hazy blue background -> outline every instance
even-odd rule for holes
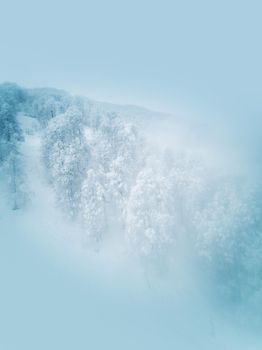
[[[102,0],[92,1],[81,0],[58,1],[9,0],[0,2],[0,39],[1,45],[0,68],[0,79],[15,81],[28,87],[43,86],[61,87],[70,91],[86,94],[97,99],[115,102],[140,104],[157,109],[175,111],[182,107],[195,112],[206,109],[229,115],[236,114],[260,114],[261,110],[260,96],[262,89],[261,11],[262,6],[260,1],[186,1],[138,1]]]
[[[222,124],[234,118],[236,128],[240,121],[246,126],[260,118],[262,110],[261,102],[262,84],[261,16],[262,6],[260,1],[164,1],[145,1],[141,0],[123,1],[90,1],[78,0],[56,1],[10,0],[0,2],[0,81],[14,81],[25,87],[37,87],[48,86],[62,88],[74,93],[80,93],[96,99],[112,102],[137,104],[164,111],[189,114],[204,115],[210,119],[220,118]],[[160,299],[136,300],[130,295],[109,294],[110,286],[102,286],[94,279],[86,280],[65,269],[62,263],[52,258],[40,248],[24,238],[22,230],[14,225],[11,232],[1,226],[0,255],[0,350],[63,349],[174,349],[174,344],[182,344],[180,349],[185,349],[190,336],[196,349],[203,349],[204,344],[212,344],[212,330],[207,330],[207,337],[198,337],[199,333],[204,335],[205,321],[198,323],[198,310],[194,310],[190,332],[172,326],[180,324],[179,316],[175,311],[171,313],[168,301]],[[185,316],[182,324],[186,325],[190,317]],[[241,129],[235,131],[243,134],[243,124]],[[235,349],[228,343],[229,349]]]

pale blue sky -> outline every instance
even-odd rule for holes
[[[260,98],[262,90],[261,10],[262,6],[260,1],[203,1],[169,1],[135,0],[131,1],[109,0],[88,1],[84,0],[67,1],[51,0],[41,1],[23,0],[1,1],[0,40],[1,44],[0,67],[0,80],[15,81],[26,86],[49,86],[63,88],[73,92],[82,93],[94,98],[113,102],[138,104],[161,110],[176,111],[182,108],[196,111],[206,109],[232,114],[243,113],[261,113]]]

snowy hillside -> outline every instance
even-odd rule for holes
[[[161,258],[178,265],[182,255],[196,261],[204,268],[206,276],[211,279],[216,293],[241,305],[248,303],[258,305],[261,300],[262,242],[262,194],[259,186],[240,176],[220,172],[197,150],[190,148],[162,147],[148,135],[148,126],[159,118],[168,120],[169,116],[152,112],[139,107],[121,106],[95,102],[83,97],[75,97],[63,91],[52,89],[25,90],[14,84],[1,84],[0,89],[0,164],[1,209],[25,212],[30,208],[38,208],[38,213],[45,213],[45,220],[55,211],[63,216],[66,224],[79,228],[81,244],[99,250],[110,241],[118,241],[125,254],[134,254],[145,259]],[[114,249],[114,244],[108,246]]]

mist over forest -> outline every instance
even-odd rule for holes
[[[160,319],[166,320],[168,344],[163,350],[177,345],[182,349],[260,349],[262,341],[259,335],[262,324],[261,312],[262,296],[262,195],[260,167],[255,156],[251,158],[246,155],[257,141],[250,136],[252,132],[242,129],[240,134],[248,139],[243,148],[237,148],[233,125],[228,126],[227,134],[202,120],[182,120],[177,116],[151,111],[141,107],[98,102],[82,96],[74,96],[62,90],[50,89],[25,89],[13,83],[0,84],[0,235],[14,237],[13,232],[20,232],[20,240],[25,236],[48,249],[61,249],[61,259],[69,260],[68,265],[87,265],[96,275],[106,271],[107,278],[121,282],[121,288],[138,290],[149,310],[151,304],[165,305],[158,310]],[[136,345],[136,349],[159,349],[161,344],[152,340],[152,344]],[[141,326],[148,322],[154,328],[148,319],[143,314]],[[187,340],[187,334],[193,335],[193,341]],[[81,256],[81,263],[77,262],[77,255]]]

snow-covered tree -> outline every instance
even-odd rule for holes
[[[131,245],[135,245],[137,250],[144,254],[148,254],[157,249],[161,249],[163,245],[171,243],[174,237],[172,230],[174,227],[174,218],[173,211],[170,205],[172,198],[170,188],[169,177],[162,173],[160,166],[162,164],[155,164],[155,166],[148,165],[140,171],[137,176],[135,185],[132,188],[126,207],[126,230],[127,238]]]
[[[43,144],[43,150],[44,160],[47,167],[49,178],[54,187],[58,201],[65,210],[67,215],[74,218],[78,215],[81,192],[81,188],[88,164],[89,156],[89,151],[85,141],[83,130],[82,115],[76,108],[70,107],[66,113],[56,117],[50,121],[48,126],[46,129]]]
[[[11,206],[14,210],[20,208],[24,204],[26,195],[23,188],[24,182],[22,164],[23,161],[19,152],[18,145],[23,139],[22,132],[17,119],[17,114],[21,105],[26,99],[26,92],[15,84],[7,83],[0,85],[0,163],[1,169],[8,183],[7,186],[11,195]]]
[[[15,84],[8,83],[0,85],[0,162],[5,160],[8,156],[12,150],[16,149],[16,143],[22,140],[22,136],[21,131],[19,125],[17,121],[17,114],[20,104],[25,101],[26,95],[24,91]]]

